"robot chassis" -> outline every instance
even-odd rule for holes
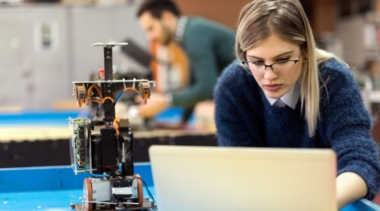
[[[83,118],[79,118],[69,119],[72,132],[70,143],[71,162],[75,174],[83,172],[90,172],[90,178],[84,179],[83,196],[83,203],[80,205],[71,204],[71,208],[79,210],[145,210],[156,209],[155,202],[148,189],[147,190],[151,198],[143,198],[143,184],[147,187],[144,181],[136,174],[134,174],[134,168],[132,152],[133,146],[133,134],[129,125],[129,119],[119,119],[115,118],[115,105],[117,101],[125,91],[134,91],[139,93],[145,105],[150,95],[150,84],[155,85],[153,81],[149,81],[144,79],[136,80],[113,80],[112,61],[112,47],[127,45],[127,43],[111,43],[107,44],[97,43],[92,46],[100,46],[104,48],[104,69],[99,69],[100,77],[100,81],[76,81],[72,82],[74,95],[80,108],[83,104],[97,103],[102,109],[104,118],[102,120]],[[116,96],[116,84],[120,83],[124,84],[124,89]],[[134,87],[138,84],[137,88]]]

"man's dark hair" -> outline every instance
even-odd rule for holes
[[[160,19],[162,14],[164,11],[168,11],[178,17],[181,15],[179,10],[174,2],[170,0],[145,0],[138,10],[137,15],[138,19],[143,13],[147,12],[151,13],[151,15],[155,18]]]

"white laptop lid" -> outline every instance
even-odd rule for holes
[[[337,211],[335,184],[336,174],[336,157],[334,151],[329,149],[286,149],[264,148],[196,147],[164,146],[152,146],[149,150],[158,208],[159,211],[229,211],[236,210],[240,211],[265,210],[320,211]]]

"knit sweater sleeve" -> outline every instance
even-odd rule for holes
[[[357,174],[363,178],[368,188],[368,192],[365,198],[372,200],[378,192],[380,184],[380,171],[378,145],[373,140],[370,133],[371,125],[371,118],[363,103],[359,89],[350,72],[349,69],[336,61],[328,62],[325,66],[329,70],[330,79],[327,85],[328,100],[329,104],[325,121],[326,131],[326,135],[337,155],[338,163],[338,175],[347,172],[352,172]]]
[[[236,62],[234,62],[224,70],[222,75],[219,79],[216,87],[214,95],[216,107],[215,110],[215,118],[217,130],[218,142],[220,146],[253,146],[253,140],[248,131],[247,125],[245,124],[241,114],[239,110],[244,104],[238,94],[242,92],[238,90],[239,84],[239,72],[242,71],[239,66]]]
[[[190,109],[194,107],[197,102],[208,99],[212,99],[214,87],[217,81],[219,75],[217,62],[215,56],[215,52],[213,52],[212,39],[212,32],[203,26],[198,28],[194,27],[191,29],[192,33],[188,33],[185,41],[186,51],[189,61],[191,65],[192,77],[193,83],[188,86],[187,88],[182,91],[173,94],[173,105],[182,107],[186,109]]]

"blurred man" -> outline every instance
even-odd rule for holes
[[[190,83],[188,87],[178,92],[174,93],[160,94],[156,93],[152,96],[147,105],[141,106],[139,112],[141,116],[147,117],[151,117],[169,106],[178,106],[184,108],[184,119],[187,120],[197,102],[213,98],[213,89],[222,70],[235,59],[234,50],[235,33],[226,27],[199,17],[190,17],[182,16],[179,10],[172,0],[146,0],[139,9],[137,14],[140,24],[147,34],[150,41],[159,43],[163,45],[167,45],[173,41],[179,44],[183,49],[188,57],[190,65]]]

